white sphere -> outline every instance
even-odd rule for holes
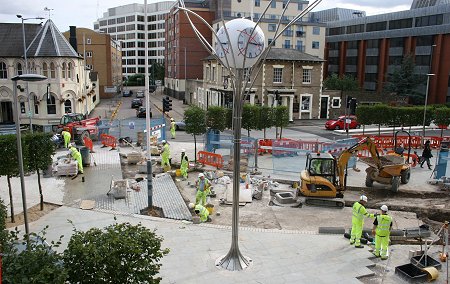
[[[238,18],[227,22],[224,27],[222,26],[217,33],[217,38],[214,36],[215,44],[215,53],[221,60],[223,65],[227,67],[246,68],[253,66],[257,61],[263,52],[265,47],[265,37],[261,28],[254,22],[248,19]],[[227,35],[229,36],[229,42]],[[234,55],[234,61],[233,58],[233,53]],[[226,27],[227,32],[225,30]]]

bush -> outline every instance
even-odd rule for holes
[[[97,228],[92,228],[86,232],[82,232],[74,229],[74,233],[70,240],[67,248],[64,253],[64,262],[68,270],[68,279],[70,283],[160,283],[161,277],[153,277],[159,272],[161,265],[158,261],[170,251],[167,249],[161,249],[162,238],[157,236],[154,231],[148,229],[139,224],[135,226],[128,223],[114,224],[101,230]]]

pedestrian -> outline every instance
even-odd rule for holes
[[[64,147],[67,148],[68,148],[69,145],[71,140],[71,136],[70,132],[66,129],[64,129],[61,133],[62,136],[64,140]]]
[[[185,152],[187,151],[184,149],[182,149],[181,158],[180,172],[184,179],[186,179],[188,178],[188,174],[189,160]]]
[[[375,238],[375,249],[372,253],[377,257],[381,257],[382,260],[386,260],[388,258],[387,253],[388,253],[389,239],[390,233],[392,226],[392,221],[393,221],[391,216],[387,215],[388,209],[387,205],[382,205],[380,209],[381,209],[381,214],[377,215],[373,223],[373,227],[372,232]]]
[[[206,204],[206,198],[209,192],[209,189],[211,184],[209,180],[205,177],[203,173],[199,173],[197,182],[196,183],[197,192],[196,193],[196,200],[195,204],[207,205]]]
[[[78,173],[83,174],[84,172],[83,170],[82,157],[80,153],[77,149],[77,148],[72,145],[74,144],[69,143],[68,148],[69,146],[69,150],[73,159],[77,161],[78,165]]]
[[[166,140],[162,140],[163,148],[163,149],[161,153],[161,166],[164,170],[165,172],[169,170],[170,170],[170,150],[169,145]]]
[[[430,170],[432,169],[431,166],[432,166],[430,162],[430,158],[434,157],[433,156],[431,152],[430,141],[431,140],[427,140],[424,145],[424,148],[421,157],[421,161],[420,165],[422,169],[425,162],[426,160],[427,165]]]
[[[173,118],[171,118],[171,129],[170,127],[171,137],[172,135],[171,139],[175,139],[176,137],[176,124]]]
[[[364,222],[364,218],[375,218],[375,215],[368,213],[365,207],[367,200],[367,196],[361,195],[359,201],[354,203],[352,210],[352,227],[351,232],[350,245],[355,245],[355,248],[364,248],[360,241],[362,233]]]
[[[212,221],[210,217],[209,216],[209,212],[205,206],[198,204],[194,205],[193,203],[190,203],[189,206],[190,209],[194,209],[194,211],[196,214],[196,215],[200,217],[200,221],[203,222],[210,222]]]

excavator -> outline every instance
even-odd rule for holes
[[[306,197],[305,203],[311,205],[342,208],[346,205],[343,200],[343,193],[346,189],[346,168],[348,160],[358,151],[364,150],[368,150],[372,157],[363,161],[369,165],[370,180],[386,184],[391,184],[398,189],[399,181],[404,163],[404,158],[399,156],[394,155],[380,156],[375,143],[367,136],[356,144],[345,150],[337,157],[335,157],[328,153],[309,153],[307,156],[306,169],[302,171],[300,175],[301,181],[300,193]]]

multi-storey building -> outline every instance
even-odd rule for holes
[[[111,38],[111,35],[97,32],[86,28],[78,28],[74,26],[70,26],[70,31],[62,33],[74,49],[76,51],[82,54],[85,60],[86,67],[92,71],[98,74],[100,97],[103,98],[109,98],[115,95],[119,91],[122,84],[122,70],[121,47],[119,42]]]
[[[111,8],[103,14],[103,17],[94,22],[94,31],[106,33],[111,35],[113,39],[121,42],[122,52],[122,74],[127,77],[138,73],[145,74],[145,24],[144,5],[137,3]],[[164,1],[147,5],[148,43],[148,53],[149,67],[153,62],[164,63],[165,22],[166,15],[175,2],[173,1]],[[151,66],[147,72],[151,73]]]
[[[359,82],[360,86],[366,90],[381,92],[385,84],[388,74],[397,68],[403,57],[408,54],[414,55],[416,72],[424,77],[423,83],[417,90],[426,96],[426,77],[429,73],[429,80],[428,103],[435,104],[450,102],[450,82],[449,78],[450,70],[450,6],[448,0],[425,1],[421,0],[414,0],[410,10],[332,22],[327,23],[327,30],[325,54],[326,63],[325,68],[325,76],[335,73],[353,75]]]
[[[24,59],[24,50],[21,24],[0,24],[0,100],[1,104],[0,115],[0,123],[13,123],[13,96],[15,92],[11,78],[25,73],[40,74],[46,76],[48,80],[37,82],[18,82],[21,86],[21,90],[17,90],[19,99],[20,118],[20,124],[28,124],[31,117],[33,126],[51,132],[52,126],[59,125],[62,114],[69,113],[76,113],[89,114],[100,101],[98,93],[98,83],[96,74],[85,68],[83,57],[73,49],[51,20],[47,20],[43,26],[35,25],[25,25],[27,63]]]

